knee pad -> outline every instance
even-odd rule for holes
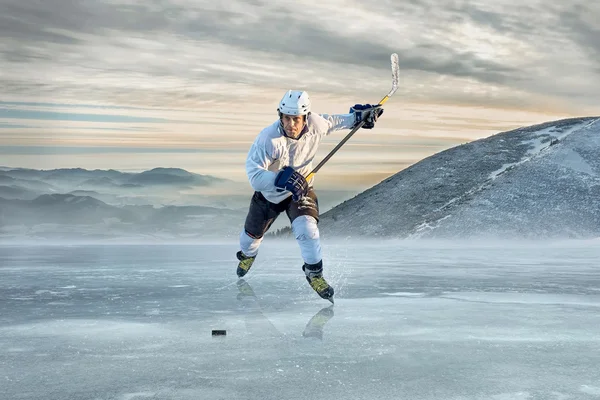
[[[315,264],[321,261],[321,254],[320,237],[316,219],[313,216],[303,215],[294,219],[292,223],[292,230],[297,241],[300,247],[301,253],[306,264]]]
[[[316,219],[314,217],[306,215],[302,215],[294,219],[292,223],[292,230],[296,239],[299,240],[310,240],[319,239],[319,232]]]

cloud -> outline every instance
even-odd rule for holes
[[[570,36],[571,40],[588,55],[594,58],[596,63],[600,60],[600,27],[598,24],[598,18],[600,15],[600,4],[589,3],[587,4],[581,4],[569,9],[560,10],[559,15],[560,22],[563,29],[564,34]]]
[[[362,89],[371,93],[389,84],[382,81],[391,52],[398,52],[403,72],[403,88],[408,96],[432,101],[445,95],[477,103],[483,99],[491,103],[516,90],[523,92],[525,102],[535,102],[538,96],[572,97],[581,104],[594,105],[599,83],[597,65],[599,47],[595,23],[600,17],[598,7],[579,0],[550,5],[537,1],[526,5],[514,0],[491,2],[454,2],[444,5],[432,0],[419,0],[408,2],[380,1],[374,4],[350,0],[318,1],[314,0],[269,2],[265,0],[219,2],[182,0],[152,2],[118,1],[75,2],[63,0],[28,2],[7,0],[0,18],[0,33],[6,39],[0,50],[4,73],[0,78],[9,91],[22,99],[35,93],[48,98],[53,94],[65,98],[130,103],[147,102],[156,107],[161,96],[185,108],[196,101],[225,100],[225,92],[238,99],[267,87],[273,90],[291,85],[326,92],[350,94]],[[377,83],[371,81],[375,72]]]
[[[58,112],[4,109],[0,107],[0,118],[37,120],[64,121],[80,121],[118,123],[132,123],[141,122],[164,123],[169,121],[167,119],[161,118],[136,117],[128,115],[106,114],[108,115],[98,114],[66,113]]]

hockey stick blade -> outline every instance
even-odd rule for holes
[[[392,89],[389,94],[388,97],[394,94],[398,88],[399,82],[399,59],[398,54],[394,53],[391,56],[392,79]]]
[[[383,105],[397,90],[399,85],[399,59],[397,53],[393,53],[391,56],[392,81],[392,87],[388,94],[379,102],[379,105]]]

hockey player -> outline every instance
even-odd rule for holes
[[[323,267],[318,226],[319,213],[317,196],[312,186],[313,177],[307,182],[305,178],[312,170],[312,161],[324,136],[339,130],[350,129],[365,119],[363,128],[371,129],[384,110],[378,105],[360,104],[353,106],[348,114],[316,114],[311,112],[311,103],[307,91],[288,90],[279,103],[278,111],[279,119],[262,130],[250,148],[246,162],[246,171],[251,186],[255,191],[252,197],[244,228],[240,235],[240,249],[237,253],[238,264],[237,271],[238,277],[243,277],[249,270],[255,260],[264,235],[278,216],[285,211],[291,223],[291,228],[299,246],[304,263],[302,268],[311,287],[323,298],[333,302],[334,290],[323,277]]]

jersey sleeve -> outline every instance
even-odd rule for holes
[[[256,140],[251,147],[247,156],[246,163],[246,171],[250,184],[255,191],[271,191],[276,189],[274,184],[277,173],[269,170],[269,166],[273,164],[275,159],[271,151],[267,151],[271,146],[263,140]]]
[[[351,113],[347,114],[319,114],[328,122],[328,128],[325,135],[327,135],[340,130],[350,129],[354,126],[355,120],[355,115]]]

